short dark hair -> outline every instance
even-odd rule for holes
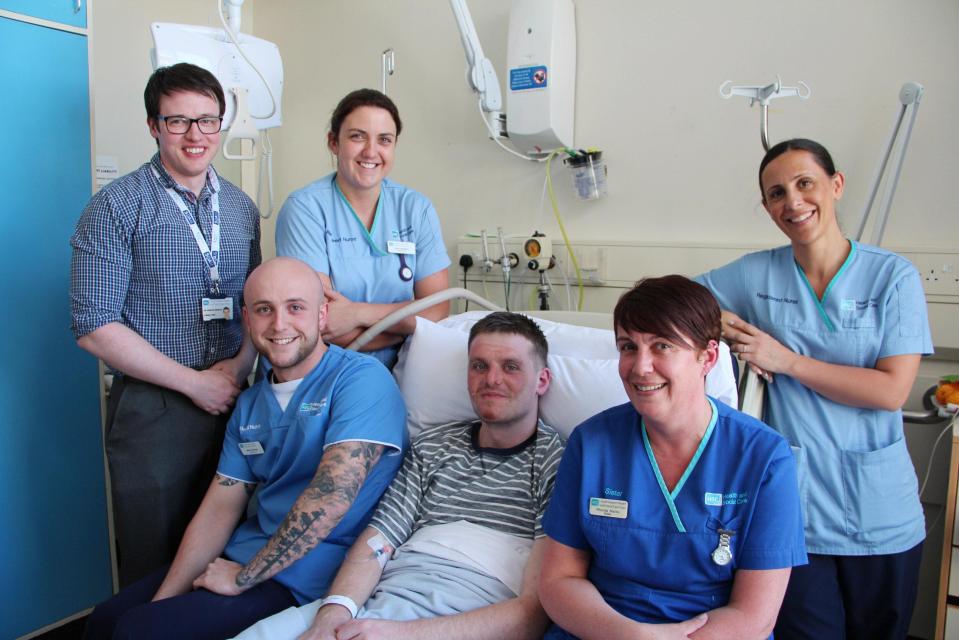
[[[468,349],[475,337],[481,334],[494,333],[515,334],[526,338],[532,345],[534,354],[540,362],[540,366],[546,366],[548,353],[548,342],[540,327],[529,317],[521,314],[503,311],[498,311],[489,314],[474,324],[470,331],[468,341]]]
[[[793,138],[776,144],[768,150],[761,162],[758,173],[759,184],[763,202],[765,202],[765,195],[762,182],[762,173],[769,163],[781,155],[789,151],[798,150],[809,152],[820,167],[831,177],[837,173],[831,154],[824,146],[812,140],[803,138]]]
[[[721,332],[721,313],[717,301],[705,287],[681,275],[668,275],[663,277],[642,279],[620,297],[614,310],[614,328],[628,331],[653,334],[674,342],[700,349],[706,349],[710,341],[719,341]]]
[[[225,99],[223,90],[221,85],[214,75],[205,69],[189,63],[179,63],[170,66],[158,68],[149,78],[144,93],[144,101],[148,119],[155,120],[159,114],[159,104],[162,96],[168,96],[177,92],[193,92],[208,96],[217,101],[219,108],[219,116],[222,117],[225,111]]]
[[[330,125],[330,131],[334,139],[338,139],[341,126],[348,115],[358,108],[368,106],[380,108],[389,112],[395,124],[397,137],[401,133],[402,125],[398,110],[395,104],[389,97],[377,90],[365,88],[350,92],[338,103],[332,115]]]

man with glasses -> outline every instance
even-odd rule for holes
[[[80,346],[104,361],[115,376],[108,403],[105,442],[110,471],[120,584],[126,585],[169,562],[215,471],[227,417],[256,354],[237,317],[245,278],[261,261],[259,217],[254,203],[236,187],[220,177],[210,165],[220,146],[220,129],[225,106],[223,89],[212,74],[192,64],[179,64],[154,71],[144,93],[148,128],[159,149],[148,163],[97,192],[82,213],[72,240],[71,293],[73,331]]]

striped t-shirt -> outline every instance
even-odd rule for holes
[[[412,443],[401,469],[382,498],[370,524],[384,535],[397,548],[421,527],[451,523],[462,520],[503,532],[531,539],[543,537],[541,521],[550,497],[564,446],[563,440],[554,430],[540,422],[536,433],[526,441],[510,449],[481,448],[477,442],[479,421],[447,424],[427,429]]]

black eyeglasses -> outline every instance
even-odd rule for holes
[[[221,131],[222,117],[207,116],[196,118],[188,118],[184,116],[166,116],[158,115],[157,119],[164,122],[168,132],[172,134],[186,134],[189,130],[193,123],[196,123],[200,132],[206,134],[213,134]]]

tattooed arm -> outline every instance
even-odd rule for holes
[[[222,551],[242,514],[256,485],[216,474],[199,508],[189,524],[171,567],[153,599],[159,600],[188,592],[193,582]]]
[[[350,508],[371,469],[377,462],[385,449],[383,445],[357,441],[348,441],[332,445],[325,450],[314,477],[297,499],[287,516],[267,543],[246,566],[218,558],[194,583],[194,587],[201,587],[225,595],[237,595],[253,586],[269,579],[304,556],[324,540]]]

